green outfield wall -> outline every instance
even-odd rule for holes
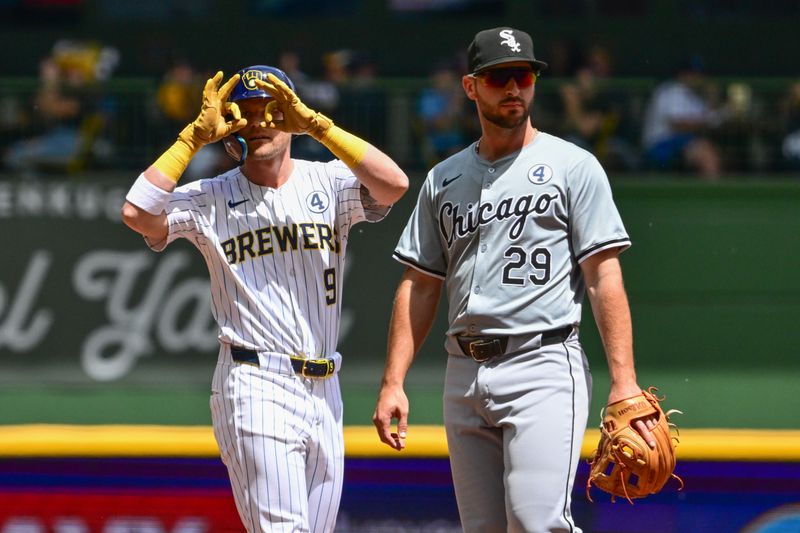
[[[207,275],[200,254],[181,242],[158,255],[119,222],[118,210],[130,181],[113,176],[64,182],[0,181],[0,393],[0,423],[147,424],[209,424],[208,389],[216,354],[216,330],[209,313]],[[666,407],[685,410],[682,427],[798,428],[796,391],[800,385],[800,330],[795,323],[800,315],[800,181],[735,181],[717,184],[647,178],[611,184],[634,246],[621,257],[634,319],[637,364],[641,386],[658,385],[667,396]],[[423,176],[415,176],[412,189],[382,224],[355,226],[349,241],[340,350],[345,357],[341,375],[345,393],[347,425],[369,424],[385,352],[386,334],[394,288],[403,268],[389,257],[414,202]],[[440,397],[445,358],[443,354],[444,309],[409,376],[408,391],[412,404],[411,423],[440,424]],[[597,413],[608,391],[604,358],[590,312],[586,308],[581,335],[596,377],[592,413]]]

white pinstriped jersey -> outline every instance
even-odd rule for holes
[[[343,267],[349,231],[354,224],[366,220],[373,222],[386,217],[389,207],[366,211],[362,204],[361,186],[349,168],[338,160],[325,163],[292,159],[294,168],[288,181],[277,189],[252,184],[238,167],[214,178],[195,181],[176,188],[167,208],[169,231],[166,242],[148,243],[153,250],[160,251],[177,238],[186,238],[198,248],[205,258],[211,281],[212,313],[220,328],[219,337],[221,342],[269,353],[298,355],[311,357],[330,356],[335,352],[339,328]]]

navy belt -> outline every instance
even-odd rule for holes
[[[294,356],[290,356],[291,364],[294,371],[299,375],[309,378],[327,378],[331,376],[335,373],[335,364],[333,360],[327,359],[310,359]],[[258,352],[250,349],[232,346],[230,349],[231,353],[231,357],[235,362],[253,364],[259,366]]]
[[[456,336],[456,339],[465,356],[471,357],[478,362],[484,362],[492,358],[504,355],[506,351],[509,337],[507,336]],[[546,331],[541,333],[541,346],[556,344],[564,342],[571,334],[573,330],[573,326],[569,325],[564,327]]]

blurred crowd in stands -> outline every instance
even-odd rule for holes
[[[650,174],[669,173],[710,180],[733,174],[800,174],[800,80],[717,79],[699,55],[688,56],[666,80],[617,77],[610,51],[596,44],[578,52],[557,42],[549,51],[550,68],[539,78],[533,116],[536,127],[560,136],[596,154],[611,176],[626,173]],[[0,91],[0,128],[1,172],[20,176],[77,175],[88,170],[141,169],[151,162],[198,113],[204,81],[214,73],[197,67],[188,59],[176,59],[160,80],[124,80],[113,76],[121,57],[117,50],[95,42],[59,40],[39,65],[39,79],[34,83],[4,84]],[[460,52],[431,62],[430,71],[413,80],[383,79],[367,51],[336,50],[326,53],[313,68],[322,75],[307,75],[300,52],[286,49],[274,60],[294,81],[302,100],[387,151],[410,170],[425,170],[478,138],[480,127],[460,84],[466,69],[466,58]],[[213,175],[233,165],[218,145],[204,148],[188,168],[188,180]],[[325,148],[304,136],[292,145],[296,157],[325,160],[331,157]]]

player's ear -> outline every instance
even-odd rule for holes
[[[462,86],[464,90],[467,97],[471,100],[476,100],[475,87],[477,82],[477,78],[469,75],[462,76]]]

